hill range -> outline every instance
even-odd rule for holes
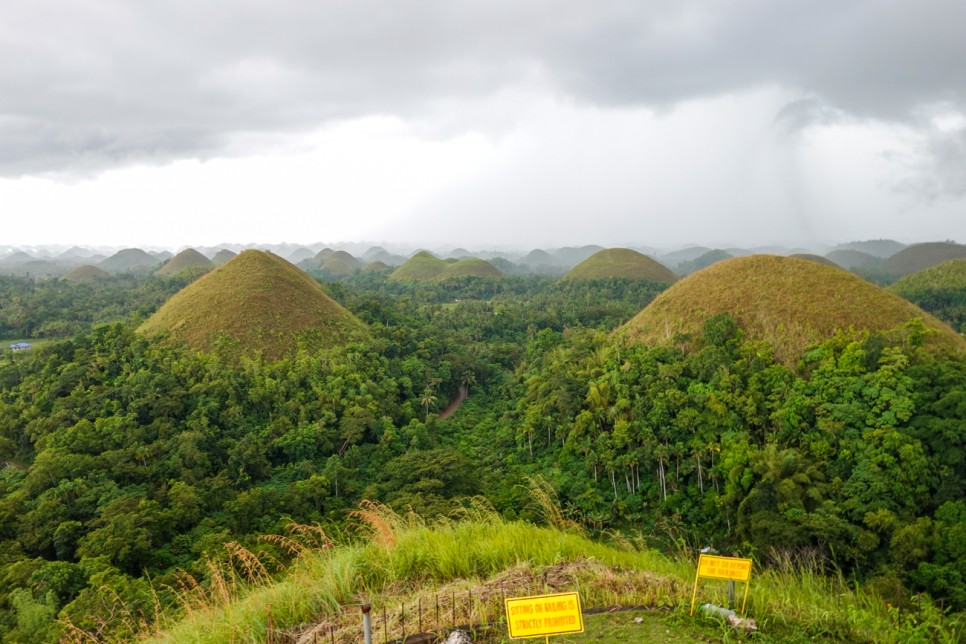
[[[452,278],[469,276],[485,278],[497,279],[502,277],[502,272],[484,259],[472,258],[446,261],[438,258],[426,251],[420,251],[406,261],[389,275],[389,279],[395,281],[441,281]]]

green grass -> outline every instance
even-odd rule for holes
[[[468,258],[461,260],[444,260],[437,258],[428,252],[422,251],[414,255],[390,274],[389,279],[395,281],[442,281],[450,278],[472,276],[488,278],[498,278],[503,277],[501,271],[487,261],[477,258]]]
[[[156,275],[170,277],[188,269],[211,269],[215,265],[203,255],[194,249],[189,248],[182,251],[173,257],[160,267],[155,273]]]
[[[653,281],[670,283],[676,281],[677,277],[672,271],[655,260],[634,250],[621,248],[600,250],[567,272],[562,279],[573,280],[583,280],[613,278],[620,278],[641,279]]]
[[[454,624],[497,625],[490,633],[499,642],[503,597],[577,590],[585,607],[641,606],[674,610],[645,613],[645,624],[631,624],[621,614],[589,618],[587,632],[579,638],[553,641],[618,641],[621,633],[662,635],[658,641],[686,641],[697,632],[717,641],[735,639],[730,629],[709,618],[688,616],[694,570],[691,560],[675,561],[651,550],[634,548],[624,540],[610,545],[591,540],[574,529],[546,527],[502,520],[492,511],[477,510],[463,519],[426,523],[413,517],[402,518],[378,506],[365,506],[356,514],[364,529],[360,537],[337,547],[319,548],[319,538],[276,580],[268,580],[243,554],[235,554],[236,569],[249,569],[248,576],[213,569],[212,581],[198,588],[189,582],[181,592],[182,611],[161,620],[161,629],[148,636],[153,642],[260,642],[270,637],[328,636],[331,630],[340,642],[359,641],[359,604],[370,602],[377,641],[423,630],[443,631]],[[812,568],[754,573],[747,613],[759,623],[759,641],[903,642],[923,635],[939,641],[955,641],[964,631],[948,616],[943,624],[927,605],[918,618],[900,616],[881,600],[838,579],[824,576]],[[724,602],[723,588],[702,584],[699,601]]]
[[[778,359],[796,360],[805,348],[830,338],[839,330],[857,329],[884,330],[893,329],[919,317],[927,326],[937,331],[928,342],[935,347],[960,351],[966,350],[966,341],[945,324],[903,299],[843,270],[796,258],[760,255],[725,260],[688,276],[670,287],[622,328],[631,338],[653,343],[668,343],[678,333],[699,334],[705,321],[718,313],[730,313],[750,340],[765,340],[773,346]]]
[[[200,350],[210,350],[224,335],[234,339],[243,354],[260,353],[269,360],[281,357],[304,341],[314,346],[336,346],[355,333],[363,333],[365,328],[362,322],[326,295],[318,283],[302,271],[276,255],[256,250],[247,250],[190,284],[172,297],[140,327],[140,331],[149,335],[167,333]]]

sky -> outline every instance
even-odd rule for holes
[[[245,243],[353,242],[519,249],[587,245],[671,248],[692,244],[720,247],[778,244],[809,246],[888,237],[905,243],[966,238],[966,4],[960,0],[593,0],[205,0],[12,0],[4,3],[0,32],[0,244],[171,247]]]

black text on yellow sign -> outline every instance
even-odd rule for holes
[[[751,559],[717,556],[701,554],[699,558],[691,605],[691,614],[693,614],[699,579],[704,578],[720,579],[745,582],[745,591],[741,611],[744,615],[750,581],[752,563]]]
[[[510,639],[519,639],[584,632],[579,593],[561,593],[556,594],[526,597],[506,598],[505,605],[509,635]]]

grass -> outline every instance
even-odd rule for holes
[[[335,346],[347,340],[352,334],[364,332],[364,324],[326,295],[319,284],[305,273],[276,255],[249,249],[190,284],[172,297],[140,327],[140,331],[149,335],[167,333],[200,350],[210,350],[225,335],[237,341],[240,352],[248,354],[260,353],[268,359],[276,359],[291,351],[304,339],[314,346]]]
[[[260,566],[236,544],[227,544],[233,566],[227,571],[213,567],[210,582],[183,584],[180,611],[164,618],[144,637],[153,642],[211,642],[310,641],[318,634],[320,641],[359,642],[360,604],[370,603],[377,642],[421,631],[444,631],[453,625],[490,626],[491,642],[502,642],[502,598],[578,590],[584,607],[642,606],[661,610],[644,612],[642,624],[628,622],[626,613],[588,618],[586,634],[556,641],[620,641],[621,634],[658,634],[657,641],[684,641],[696,634],[711,641],[731,641],[737,636],[711,618],[688,616],[694,568],[690,559],[675,560],[620,540],[610,545],[595,541],[573,528],[542,526],[504,520],[480,504],[458,520],[423,521],[413,516],[401,517],[381,506],[367,504],[354,514],[360,535],[335,548],[320,530],[301,525],[286,536],[298,556],[279,579],[268,581]],[[952,643],[963,633],[961,625],[947,617],[944,623],[927,605],[914,617],[912,611],[900,616],[880,599],[837,578],[824,576],[813,564],[759,572],[753,574],[748,614],[759,622],[759,641],[901,642],[923,637]],[[702,585],[698,601],[724,602],[722,586]]]
[[[927,326],[937,331],[929,341],[932,346],[961,351],[966,350],[966,341],[946,325],[907,301],[843,270],[796,258],[760,255],[722,261],[682,279],[661,294],[622,329],[632,338],[654,343],[672,342],[676,333],[699,334],[706,319],[724,311],[733,316],[750,340],[767,340],[775,349],[777,358],[790,361],[797,359],[805,348],[828,339],[838,330],[859,329],[886,330],[895,328],[920,317]]]
[[[100,268],[89,264],[85,264],[76,267],[64,275],[62,279],[73,282],[92,282],[102,278],[108,277],[109,273]]]
[[[911,293],[918,293],[924,291],[966,291],[966,258],[950,260],[915,273],[904,276],[892,285],[889,289],[902,296]]]
[[[618,277],[670,283],[676,281],[677,277],[672,271],[655,260],[634,250],[621,248],[614,248],[601,250],[577,265],[565,274],[562,279],[575,280],[585,280]]]

